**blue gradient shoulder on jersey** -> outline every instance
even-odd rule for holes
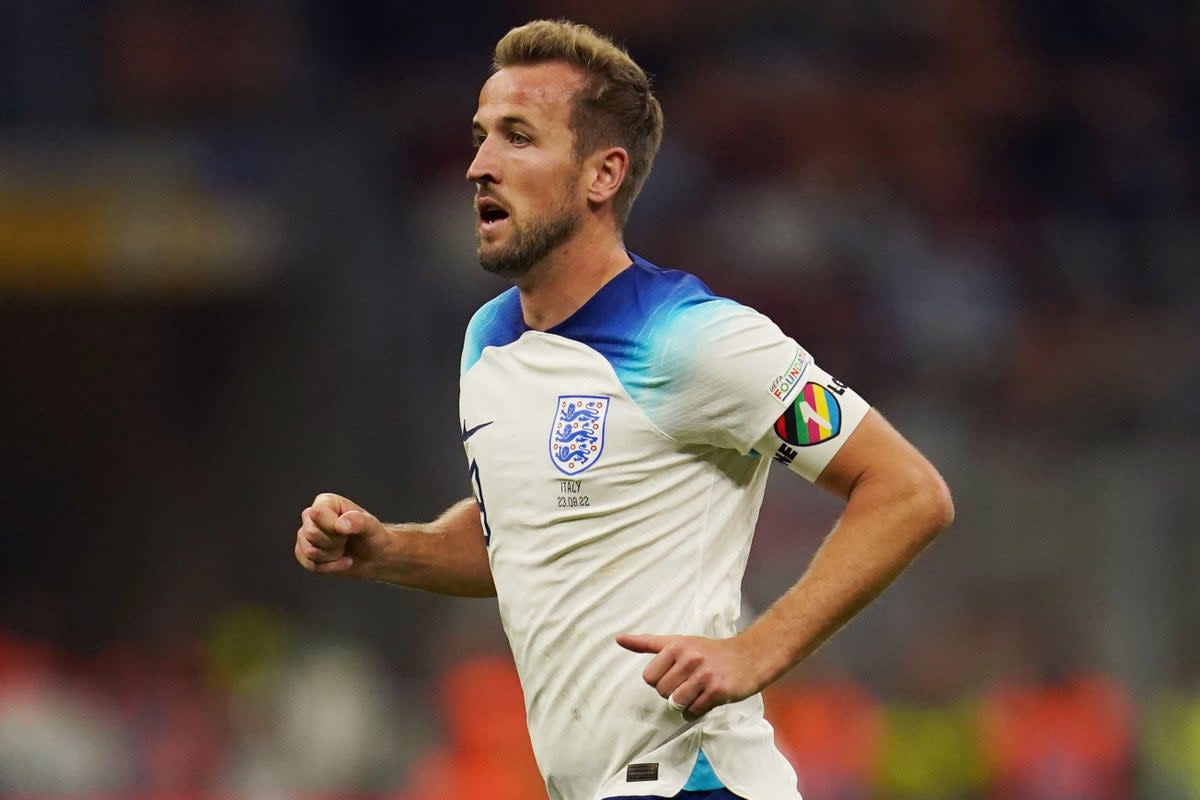
[[[465,374],[480,358],[484,348],[490,346],[502,347],[515,341],[528,329],[524,323],[520,304],[518,288],[513,287],[484,304],[474,315],[467,326],[460,368],[460,375]]]
[[[741,308],[733,301],[715,296],[701,280],[685,272],[660,268],[631,253],[633,264],[610,281],[573,315],[547,332],[573,339],[594,349],[608,360],[627,392],[644,410],[649,411],[653,394],[668,387],[672,379],[684,365],[678,362],[694,346],[701,329],[712,317],[732,308]]]

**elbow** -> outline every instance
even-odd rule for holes
[[[934,467],[922,458],[912,462],[903,469],[892,473],[890,497],[904,522],[903,528],[918,548],[923,548],[953,523],[955,512],[953,500],[948,486]]]
[[[953,523],[955,516],[954,502],[949,488],[938,472],[931,465],[927,464],[916,492],[918,499],[916,503],[928,537],[931,540]]]
[[[939,475],[938,482],[937,515],[936,514],[937,528],[939,532],[949,527],[954,521],[956,513],[952,496],[948,487]]]

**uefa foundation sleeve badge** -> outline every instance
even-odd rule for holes
[[[550,457],[557,469],[567,475],[574,476],[594,465],[603,452],[605,425],[611,398],[606,396],[563,395],[558,397],[556,412],[550,433],[549,444]]]

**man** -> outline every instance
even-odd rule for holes
[[[474,183],[481,264],[517,285],[478,310],[467,330],[461,381],[462,434],[474,495],[429,524],[386,525],[345,498],[323,493],[302,514],[295,555],[306,569],[465,596],[496,596],[524,690],[531,741],[551,798],[684,797],[798,798],[795,775],[775,747],[758,692],[818,647],[901,571],[953,516],[948,491],[935,470],[853,391],[818,367],[807,353],[762,315],[712,294],[690,274],[659,269],[624,249],[621,229],[660,144],[663,117],[643,72],[623,50],[584,26],[539,20],[509,32],[497,45],[493,72],[482,88],[473,125],[477,152],[466,176]],[[846,499],[845,512],[797,584],[745,631],[736,633],[740,584],[771,458]]]

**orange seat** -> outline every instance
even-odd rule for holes
[[[1130,797],[1133,765],[1134,707],[1123,689],[1116,682],[1101,676],[1075,676],[1057,683],[1009,687],[995,692],[987,702],[984,718],[984,746],[994,776],[992,796],[1006,800],[1075,797],[1091,800],[1123,800]]]
[[[448,731],[448,742],[422,757],[411,771],[402,797],[423,800],[458,800],[475,797],[491,800],[524,800],[545,795],[545,786],[536,765],[527,731],[523,695],[515,668],[510,658],[496,655],[476,657],[460,663],[444,674],[439,682],[439,698]]]
[[[851,680],[838,679],[808,684],[778,684],[768,689],[765,695],[767,717],[776,730],[778,744],[797,770],[801,790],[807,796],[826,798],[866,797],[869,792],[879,752],[880,732],[880,714],[872,696]]]

